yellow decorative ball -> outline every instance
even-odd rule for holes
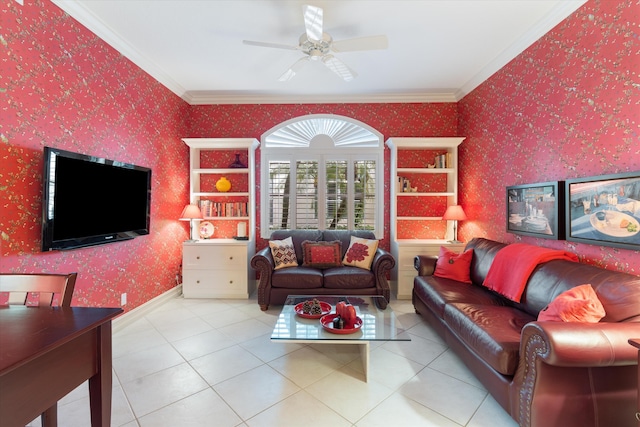
[[[231,188],[231,183],[227,178],[223,176],[217,181],[215,185],[217,190],[220,192],[228,192]]]

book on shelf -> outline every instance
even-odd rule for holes
[[[209,200],[200,200],[200,207],[203,217],[207,218],[222,217],[248,217],[248,203],[244,202],[213,202]]]

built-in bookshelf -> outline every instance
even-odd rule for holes
[[[445,246],[454,251],[463,250],[464,244],[450,242],[453,237],[453,224],[442,219],[447,207],[458,203],[458,147],[464,139],[463,137],[413,138],[398,138],[392,137],[386,143],[391,152],[391,179],[393,183],[390,193],[390,229],[391,251],[397,263],[391,273],[392,285],[397,289],[397,298],[410,298],[415,270],[413,266],[413,260],[416,255],[438,255],[440,246]]]

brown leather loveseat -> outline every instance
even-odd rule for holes
[[[303,254],[302,245],[303,241],[324,242],[340,241],[342,260],[350,244],[351,236],[367,239],[375,240],[375,235],[368,231],[328,230],[277,230],[272,233],[270,241],[283,240],[291,236],[296,255],[298,266],[276,269],[270,246],[259,251],[251,258],[251,267],[258,271],[260,275],[258,287],[258,302],[262,310],[267,310],[270,304],[283,304],[288,295],[382,295],[389,301],[390,291],[387,275],[396,262],[390,253],[378,247],[369,270],[356,267],[342,265],[329,268],[313,268],[303,266]]]
[[[426,319],[476,376],[502,407],[523,427],[601,427],[606,426],[627,427],[638,426],[635,416],[637,400],[637,350],[628,344],[628,339],[640,337],[640,277],[565,260],[553,260],[538,265],[530,275],[519,303],[513,302],[482,285],[497,252],[507,245],[477,237],[467,244],[466,249],[474,249],[470,270],[471,284],[433,276],[436,263],[434,257],[418,256],[414,262],[419,275],[414,280],[413,301],[416,311]],[[584,284],[591,284],[607,315],[597,323],[537,321],[538,315],[557,296],[567,290]]]

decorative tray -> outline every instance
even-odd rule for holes
[[[320,321],[322,325],[325,330],[331,333],[338,334],[351,334],[357,332],[363,326],[363,321],[360,317],[356,317],[356,321],[354,323],[353,328],[337,329],[333,327],[333,320],[338,316],[335,312],[330,314],[327,314],[321,317]]]
[[[321,314],[310,314],[304,313],[303,308],[304,303],[300,303],[294,306],[294,310],[298,316],[308,319],[318,319],[327,314],[331,312],[331,308],[332,306],[328,303],[319,300],[319,302],[321,309]]]

